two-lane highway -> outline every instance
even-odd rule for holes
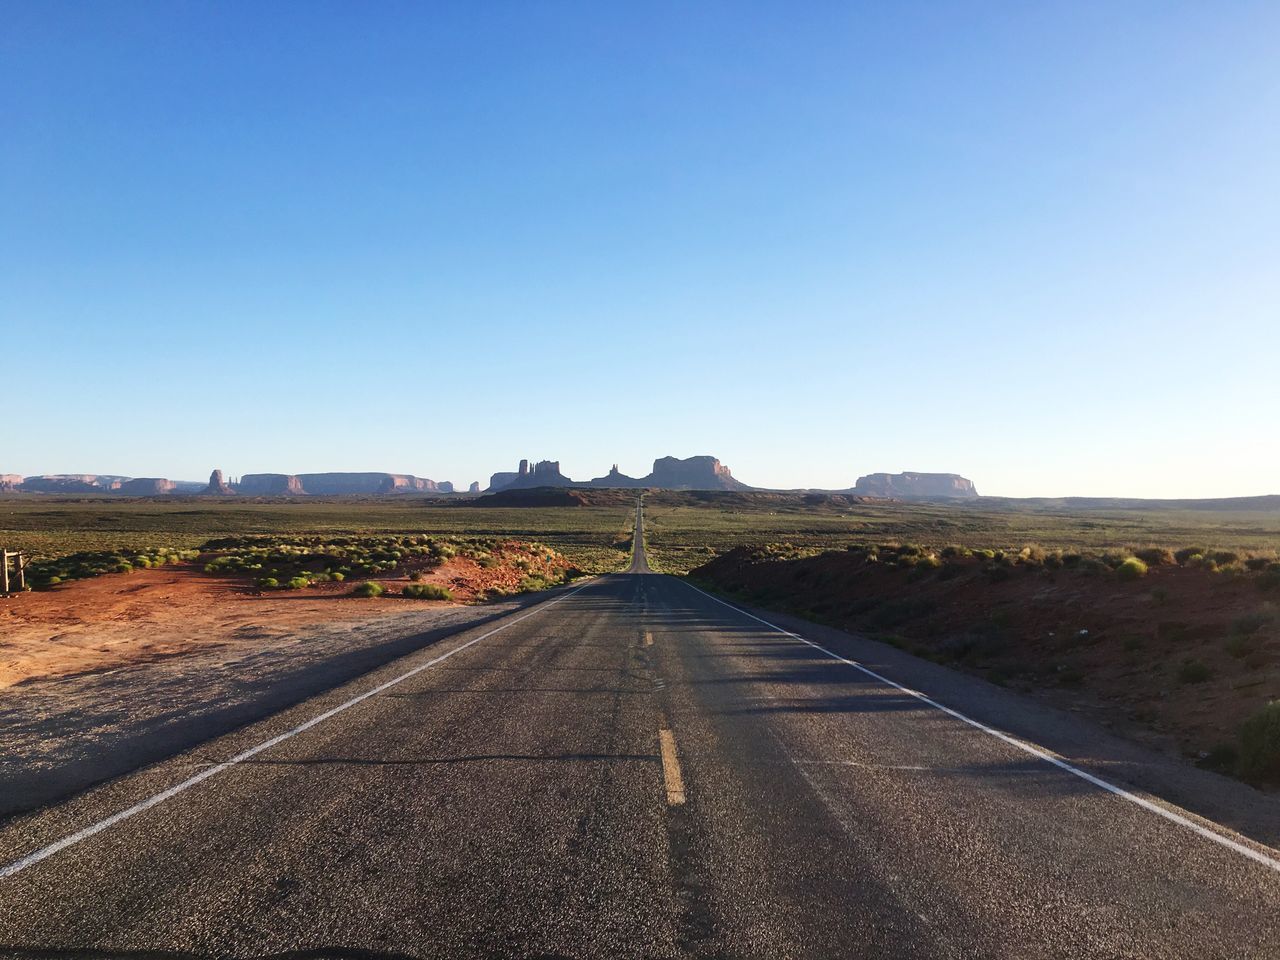
[[[668,576],[648,575],[640,509],[630,572],[602,577],[490,627],[459,634],[329,694],[0,829],[0,955],[49,957],[474,956],[960,957],[1280,957],[1280,862],[1273,851],[1066,765],[849,664],[850,651],[817,648]]]

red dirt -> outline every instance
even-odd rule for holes
[[[413,606],[441,606],[445,603],[399,597],[400,590],[411,581],[404,575],[376,577],[388,592],[378,599],[349,596],[355,582],[318,584],[304,590],[259,592],[244,580],[206,575],[197,564],[184,564],[72,582],[48,590],[0,598],[0,690],[30,680],[96,672],[180,655],[190,650],[226,646],[252,646],[257,638],[294,631],[311,625],[363,620]],[[497,564],[487,569],[468,559],[454,558],[423,574],[420,582],[441,584],[452,591],[455,604],[480,599],[492,591],[517,592],[526,572],[514,563],[522,559],[533,573],[551,574],[563,567],[563,560],[532,553],[523,543],[509,542],[492,551]]]
[[[960,561],[953,577],[866,561],[859,554],[833,553],[809,558],[752,560],[750,550],[740,548],[709,563],[693,574],[758,606],[785,610],[824,623],[863,632],[929,658],[1048,699],[1061,707],[1091,714],[1106,725],[1153,746],[1194,756],[1233,741],[1242,720],[1270,700],[1280,699],[1280,591],[1262,592],[1254,575],[1231,576],[1182,567],[1152,567],[1145,578],[1124,582],[1112,573],[1014,566],[1006,579],[993,582],[979,561]],[[1227,643],[1239,618],[1257,614],[1269,619],[1248,638],[1246,656],[1232,656]],[[1184,682],[1178,672],[1189,659],[1205,665],[1212,673],[1206,682]]]

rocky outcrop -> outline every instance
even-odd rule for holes
[[[468,488],[468,492],[473,494],[477,494],[481,491],[480,485],[478,481],[475,481],[470,484]]]
[[[655,460],[652,473],[642,481],[645,486],[667,489],[684,490],[708,490],[712,489],[735,490],[751,490],[749,486],[733,478],[729,469],[716,458],[709,456],[695,456],[684,459],[666,457]]]
[[[544,461],[531,465],[529,461],[522,460],[516,473],[498,473],[491,477],[489,492],[507,489],[526,489],[544,487],[651,488],[678,490],[751,490],[752,488],[733,478],[729,469],[712,456],[697,456],[684,459],[666,457],[655,460],[651,474],[642,478],[634,478],[621,473],[615,463],[607,475],[584,482],[576,482],[561,474],[559,461]]]
[[[607,476],[592,479],[588,484],[594,487],[619,488],[642,488],[647,485],[643,480],[630,477],[621,473],[617,464],[613,464]]]
[[[22,475],[0,474],[0,492],[17,492],[20,488],[24,479]]]
[[[309,495],[328,496],[391,494],[413,492],[436,492],[437,484],[431,480],[408,475],[374,472],[334,472],[297,475],[302,491]]]
[[[216,469],[211,472],[208,486],[201,491],[202,495],[217,496],[230,496],[236,493],[229,484],[225,482],[223,474],[220,469]]]
[[[488,490],[490,492],[494,492],[510,486],[518,479],[519,474],[515,472],[499,472],[491,475]]]
[[[909,500],[914,499],[971,499],[979,496],[972,481],[955,474],[903,472],[899,474],[877,473],[860,477],[851,492],[858,495]]]
[[[173,481],[162,478],[136,478],[121,482],[116,491],[123,495],[141,497],[171,495],[177,490],[177,484]]]
[[[278,474],[250,474],[242,476],[235,488],[238,494],[253,496],[300,496],[306,493],[298,476]]]
[[[131,478],[115,476],[82,474],[83,475],[43,475],[24,478],[20,488],[22,492],[47,493],[112,493],[118,491],[122,483]]]
[[[516,474],[500,473],[492,475],[489,490],[493,492],[503,489],[526,489],[538,487],[562,487],[572,486],[576,484],[560,472],[560,465],[558,461],[542,461],[532,464],[526,459],[521,459]]]

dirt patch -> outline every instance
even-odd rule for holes
[[[1126,582],[1110,570],[1052,569],[1041,566],[994,567],[977,558],[936,567],[895,566],[855,553],[829,553],[811,557],[773,559],[741,547],[695,570],[694,577],[758,606],[788,611],[811,620],[861,632],[937,662],[971,672],[1100,720],[1103,724],[1148,745],[1203,761],[1223,764],[1243,720],[1271,700],[1280,699],[1280,589],[1261,590],[1259,577],[1172,566],[1152,567],[1145,576]]]
[[[291,591],[258,591],[248,580],[209,576],[197,565],[175,565],[78,581],[49,590],[0,599],[0,816],[31,809],[167,756],[293,704],[464,629],[490,622],[543,597],[539,594],[512,595],[541,574],[551,577],[565,563],[561,557],[513,541],[493,548],[481,561],[455,556],[428,570],[378,577],[388,593],[375,599],[349,596],[353,583],[326,583]],[[452,603],[403,598],[398,591],[413,582],[442,584],[455,594]]]
[[[552,576],[563,564],[556,557],[533,553],[526,544],[513,541],[496,547],[486,565],[458,556],[424,572],[408,569],[376,578],[388,591],[380,598],[351,597],[352,583],[322,583],[297,591],[260,591],[246,578],[213,577],[202,572],[198,564],[170,566],[73,582],[48,590],[0,598],[0,689],[39,679],[79,675],[150,662],[215,647],[251,647],[266,638],[284,637],[315,626],[359,622],[410,606],[442,605],[438,602],[400,597],[411,576],[449,588],[455,603],[473,602],[498,594],[518,593],[529,574]]]

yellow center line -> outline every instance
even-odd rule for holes
[[[653,641],[652,633],[649,631],[645,631],[644,636],[644,640],[643,645],[647,647],[652,645]]]
[[[685,789],[673,733],[667,729],[660,729],[659,734],[661,757],[666,788],[668,805],[672,806],[683,805],[686,799]]]

